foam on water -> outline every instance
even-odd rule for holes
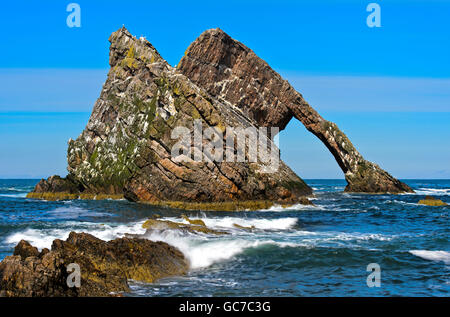
[[[206,226],[214,228],[222,228],[235,229],[234,223],[241,226],[250,227],[254,226],[256,229],[269,230],[287,230],[292,228],[296,226],[298,219],[291,217],[273,219],[255,218],[229,217],[214,218],[202,217],[191,217],[192,220],[200,219],[204,222]],[[187,223],[184,219],[178,218],[169,217],[167,218],[162,218],[162,219],[171,221]]]
[[[18,194],[0,194],[0,197],[18,198],[25,198],[27,194],[28,193],[20,193]]]
[[[31,244],[41,250],[44,248],[50,248],[53,240],[58,239],[66,239],[71,231],[60,229],[45,230],[37,229],[27,229],[24,231],[18,232],[10,235],[5,239],[6,243],[10,244],[15,245],[22,240],[28,241]]]
[[[416,192],[417,194],[434,195],[450,195],[450,189],[443,189],[425,188],[419,188]]]
[[[266,245],[275,245],[279,247],[303,247],[310,248],[323,245],[330,245],[330,243],[336,247],[342,247],[344,242],[346,247],[360,248],[359,242],[373,240],[388,241],[395,237],[378,234],[364,233],[346,233],[330,231],[320,232],[314,232],[303,230],[293,230],[297,225],[297,218],[288,217],[273,219],[234,217],[212,218],[207,217],[195,218],[190,219],[202,219],[208,227],[225,230],[230,234],[221,236],[201,234],[195,234],[178,230],[154,230],[147,232],[141,227],[145,220],[123,224],[102,224],[90,222],[82,222],[70,221],[62,223],[60,228],[28,229],[12,234],[6,238],[6,242],[12,246],[16,245],[22,239],[28,241],[39,249],[50,248],[54,239],[66,239],[71,231],[85,232],[107,241],[130,234],[142,235],[152,241],[163,241],[180,249],[189,261],[192,269],[198,269],[207,267],[219,262],[229,260],[251,248],[256,248]],[[238,229],[233,225],[236,223],[247,227],[254,226],[257,230],[252,232]],[[162,220],[167,220],[188,223],[180,218],[166,217]],[[65,208],[61,207],[56,210],[64,212]]]
[[[122,237],[126,234],[142,234],[146,231],[142,227],[143,221],[126,224],[115,225],[113,224],[104,224],[85,222],[67,222],[61,225],[61,228],[35,229],[31,228],[11,234],[5,240],[7,244],[15,245],[23,239],[29,242],[40,250],[44,248],[50,248],[54,239],[59,239],[63,240],[67,239],[71,231],[82,232],[88,233],[100,239],[107,241],[120,237]]]
[[[264,245],[276,245],[280,247],[297,246],[295,243],[278,242],[271,240],[253,240],[231,237],[225,237],[214,239],[203,236],[181,232],[176,230],[166,230],[162,231],[154,231],[144,236],[151,241],[163,241],[178,248],[186,257],[189,261],[192,269],[197,269],[204,268],[216,263],[232,259],[232,258],[250,248],[255,248]]]
[[[267,209],[260,210],[260,211],[273,212],[293,211],[300,210],[323,210],[322,206],[310,205],[297,204],[293,205],[284,207],[280,205],[275,205]],[[318,198],[309,198],[309,200],[315,200]]]
[[[411,250],[410,253],[418,257],[422,258],[426,260],[435,261],[441,261],[448,265],[450,265],[450,252],[444,251],[439,251],[419,250]]]

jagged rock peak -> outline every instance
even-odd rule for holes
[[[142,37],[139,39],[135,38],[124,26],[112,33],[109,38],[110,46],[110,54],[109,63],[111,67],[116,67],[119,62],[135,67],[142,66],[140,63],[152,63],[160,61],[164,61],[158,52],[149,41]],[[133,65],[133,62],[138,63]]]

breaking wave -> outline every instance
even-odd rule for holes
[[[438,251],[418,250],[411,250],[410,253],[416,256],[426,260],[435,261],[441,261],[448,265],[450,265],[450,253],[446,251]]]

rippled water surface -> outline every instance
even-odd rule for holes
[[[148,239],[165,241],[179,248],[191,262],[189,275],[161,280],[156,284],[131,283],[132,289],[131,296],[450,296],[450,244],[449,207],[432,207],[417,205],[418,200],[430,194],[450,204],[450,180],[411,180],[406,182],[416,190],[416,194],[394,195],[371,195],[342,193],[346,182],[339,180],[310,180],[306,182],[315,189],[314,206],[279,207],[253,212],[185,212],[190,218],[202,218],[207,226],[229,232],[229,235],[219,236],[183,233],[167,230],[145,235]],[[50,202],[24,198],[38,180],[0,180],[0,259],[12,254],[14,246],[23,238],[39,248],[49,247],[55,238],[66,239],[70,231],[87,232],[107,241],[128,233],[145,234],[142,224],[151,214],[159,214],[165,219],[182,222],[180,211],[143,205],[122,201],[72,201]],[[381,288],[367,288],[366,280],[369,273],[366,269],[369,263],[378,263],[381,268]],[[256,227],[252,232],[235,228],[233,224]]]

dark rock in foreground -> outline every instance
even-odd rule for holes
[[[175,275],[182,275],[188,271],[188,263],[183,254],[177,249],[162,242],[153,242],[148,240],[135,238],[121,238],[106,242],[85,233],[79,233],[72,232],[66,241],[54,240],[51,250],[45,249],[40,252],[23,239],[16,247],[13,256],[7,256],[0,264],[0,296],[13,297],[82,296],[110,296],[117,293],[129,291],[127,280],[131,279],[150,283],[160,278]],[[81,273],[81,287],[69,287],[67,282],[70,272],[67,272],[67,266],[73,262],[79,265]]]
[[[348,184],[345,190],[349,192],[384,193],[391,193],[414,192],[411,188],[393,177],[377,165],[364,159],[347,137],[335,124],[322,118],[303,98],[294,88],[251,50],[243,44],[233,39],[220,29],[212,29],[205,32],[189,46],[177,69],[197,85],[203,88],[214,97],[222,101],[227,101],[239,108],[259,126],[270,127],[279,127],[282,131],[293,117],[297,119],[312,133],[322,141],[334,157],[344,173]]]

